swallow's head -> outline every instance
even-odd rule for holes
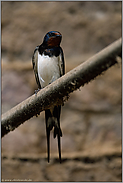
[[[51,31],[47,33],[44,38],[43,43],[45,45],[49,47],[58,47],[60,44],[62,37],[61,33],[57,31]]]

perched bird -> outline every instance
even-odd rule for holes
[[[35,48],[34,53],[32,58],[32,62],[35,75],[35,78],[39,89],[41,89],[45,87],[51,83],[56,80],[60,77],[65,74],[65,70],[64,57],[63,51],[60,45],[62,37],[61,33],[57,31],[51,31],[47,33],[44,38],[43,43]],[[46,127],[47,141],[48,161],[49,163],[50,157],[50,132],[54,126],[54,139],[57,135],[58,143],[59,159],[61,164],[61,152],[60,137],[62,137],[62,132],[60,126],[60,118],[61,106],[59,105],[57,106],[55,106],[52,108],[45,110],[45,117]]]

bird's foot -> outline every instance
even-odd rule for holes
[[[38,88],[38,90],[35,90],[35,95],[37,95],[37,94],[41,89]]]

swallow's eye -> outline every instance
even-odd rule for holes
[[[50,38],[51,37],[56,35],[53,33],[49,33]]]

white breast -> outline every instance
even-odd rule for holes
[[[41,56],[38,52],[38,73],[39,79],[41,86],[41,88],[43,88],[54,81],[60,77],[60,72],[59,61],[59,57],[54,57],[56,56],[50,57],[43,54]]]

